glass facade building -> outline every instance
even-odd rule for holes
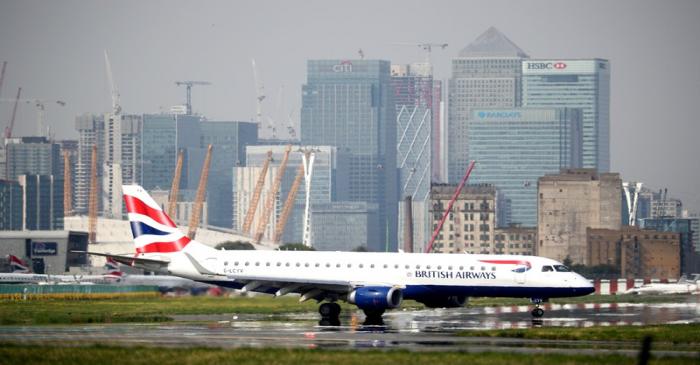
[[[398,195],[396,156],[396,119],[391,85],[390,62],[379,60],[310,60],[307,64],[307,83],[302,86],[301,141],[303,145],[328,145],[337,147],[349,157],[348,178],[349,200],[378,204],[378,217],[381,233],[371,239],[368,249],[378,251],[396,251]]]
[[[48,175],[20,175],[18,179],[22,192],[22,199],[23,203],[22,210],[23,230],[63,230],[63,225],[64,214],[63,205],[63,177]]]
[[[448,183],[458,183],[464,175],[470,160],[468,143],[469,139],[468,123],[474,108],[512,108],[520,106],[521,62],[529,56],[499,31],[492,27],[463,49],[457,58],[452,59],[452,74],[449,81],[447,141],[448,147]]]
[[[313,223],[311,227],[311,244],[317,251],[350,251],[361,247],[367,249],[372,237],[379,235],[377,223],[377,205],[364,202],[332,202],[334,203],[319,204],[314,206],[311,212],[311,219]]]
[[[0,231],[13,230],[22,230],[22,208],[23,204],[22,195],[22,188],[17,181],[3,180],[0,179]]]
[[[581,161],[581,113],[579,109],[559,108],[517,108],[513,109],[474,109],[469,124],[469,156],[477,162],[470,178],[470,183],[479,184],[485,183],[494,185],[505,198],[506,212],[504,222],[499,222],[500,227],[515,224],[527,227],[537,227],[537,180],[542,176],[559,172],[561,168],[580,167]]]
[[[609,61],[601,59],[589,59],[585,60],[523,60],[522,65],[522,107],[561,107],[578,108],[582,109],[583,147],[583,168],[595,168],[602,172],[608,172],[610,168],[610,66]]]

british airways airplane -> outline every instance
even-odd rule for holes
[[[31,273],[27,263],[16,256],[12,255],[7,255],[12,269],[12,273],[0,273],[0,284],[113,284],[119,281],[121,277],[121,273],[117,269],[102,275],[57,275],[39,274]],[[108,271],[113,268],[108,265],[107,266]]]
[[[346,301],[362,309],[368,318],[366,323],[381,322],[381,316],[386,310],[399,307],[404,299],[412,299],[431,307],[462,307],[469,297],[505,297],[530,298],[535,305],[531,315],[539,318],[545,313],[538,305],[550,298],[583,296],[592,293],[594,289],[590,282],[555,260],[534,256],[357,252],[279,251],[220,251],[190,239],[181,233],[170,218],[142,187],[135,185],[124,185],[123,191],[136,249],[134,257],[86,252],[90,254],[110,257],[116,261],[198,281],[248,292],[260,292],[280,296],[291,293],[300,294],[300,302],[313,299],[320,303],[319,312],[326,323],[335,323],[341,310],[338,301]]]

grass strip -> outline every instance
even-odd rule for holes
[[[694,323],[692,324],[654,325],[646,326],[622,326],[600,327],[578,328],[556,327],[516,329],[482,330],[471,330],[459,332],[459,336],[476,337],[498,337],[532,339],[561,340],[615,341],[640,341],[649,334],[655,342],[670,343],[675,345],[684,344],[700,345],[700,324]]]
[[[173,363],[193,365],[232,364],[242,365],[251,364],[269,364],[274,365],[297,364],[330,364],[339,365],[362,364],[385,364],[390,363],[406,365],[419,364],[458,364],[481,365],[504,364],[564,364],[568,365],[585,364],[635,364],[636,359],[619,355],[598,355],[592,356],[582,355],[536,354],[529,355],[505,353],[424,352],[411,352],[402,350],[384,351],[373,350],[359,351],[288,349],[254,349],[250,348],[234,349],[200,348],[166,348],[99,346],[71,347],[10,345],[0,344],[0,364],[20,364],[24,363],[54,365],[91,365],[104,360],[111,362],[116,359],[120,365],[155,364],[169,364]],[[660,358],[652,360],[652,364],[692,364],[696,359],[687,358]]]

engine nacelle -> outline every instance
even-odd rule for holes
[[[446,296],[448,297],[435,298],[431,298],[424,300],[417,300],[426,306],[430,308],[453,308],[462,307],[466,304],[467,300],[467,296]]]
[[[352,291],[348,296],[348,302],[356,305],[361,309],[382,309],[395,308],[401,305],[403,297],[402,292],[399,288],[391,287],[385,287],[369,286],[367,287],[360,287]]]

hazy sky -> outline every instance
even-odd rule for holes
[[[107,48],[125,113],[154,113],[184,102],[184,90],[173,85],[175,80],[207,80],[213,85],[193,88],[193,109],[211,120],[252,120],[255,114],[255,90],[250,59],[255,57],[266,92],[265,115],[282,120],[282,98],[298,126],[301,86],[306,76],[306,60],[316,58],[356,58],[360,47],[368,59],[387,59],[399,64],[424,60],[424,54],[419,48],[392,45],[397,42],[448,42],[449,48],[432,52],[437,77],[449,78],[450,60],[464,47],[489,27],[494,25],[533,58],[605,58],[611,60],[611,155],[613,171],[620,172],[624,180],[638,180],[653,188],[668,187],[671,195],[681,198],[692,211],[700,211],[700,123],[696,106],[700,101],[700,1],[493,1],[364,1],[18,1],[0,0],[0,61],[9,61],[1,98],[12,99],[20,85],[25,97],[66,100],[66,107],[48,106],[47,117],[58,138],[76,137],[74,118],[79,113],[109,111],[110,101],[102,51]],[[24,104],[19,110],[14,135],[32,134],[36,129],[36,109]],[[0,127],[4,128],[10,118],[12,103],[1,103],[0,108]]]

